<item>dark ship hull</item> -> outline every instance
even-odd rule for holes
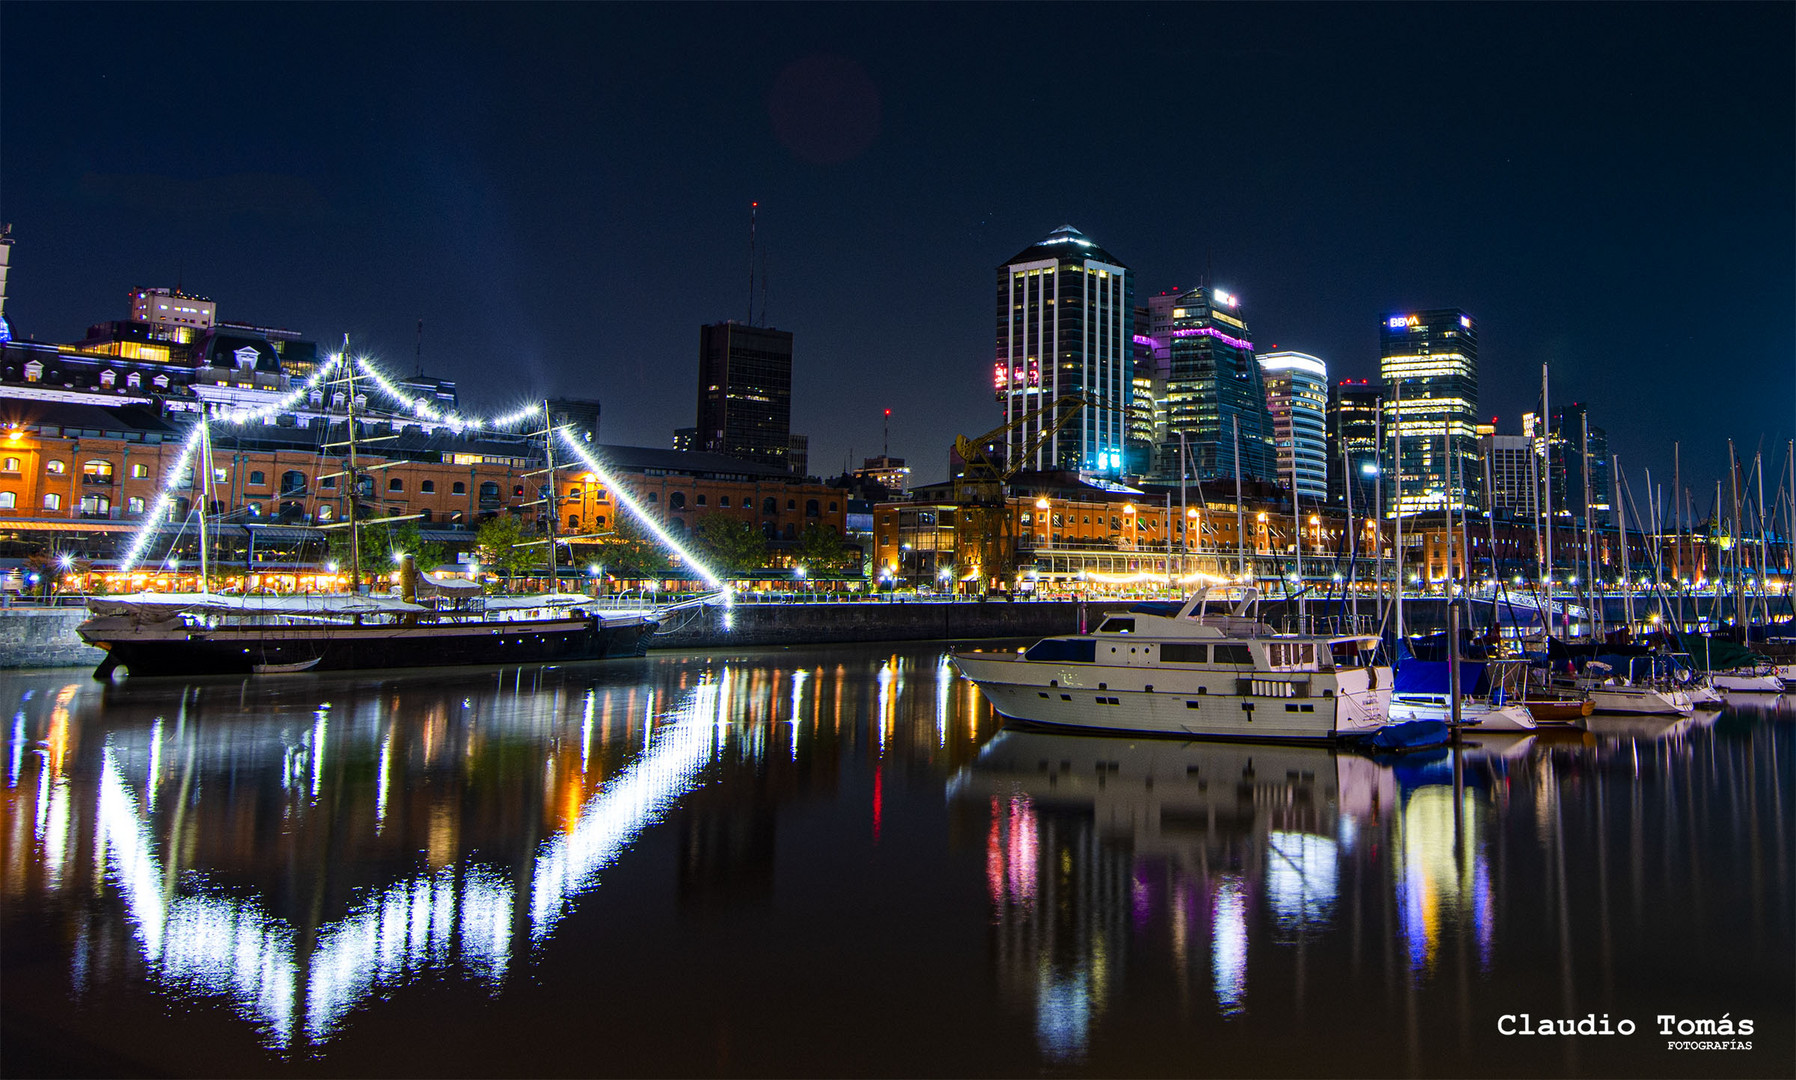
[[[643,655],[659,623],[648,615],[608,618],[585,615],[571,618],[504,621],[422,622],[417,625],[325,623],[278,625],[229,625],[216,628],[174,627],[160,632],[97,634],[89,642],[108,651],[94,678],[107,679],[121,666],[131,676],[186,676],[567,662]]]

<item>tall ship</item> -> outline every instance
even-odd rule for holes
[[[670,608],[614,609],[586,595],[554,593],[522,596],[487,596],[477,580],[419,572],[409,555],[399,556],[398,582],[390,594],[362,592],[361,527],[409,517],[366,518],[357,512],[358,495],[347,500],[351,579],[359,590],[348,594],[299,595],[211,593],[205,499],[198,500],[201,592],[89,598],[90,617],[77,628],[82,640],[107,652],[94,677],[236,675],[414,667],[562,662],[642,655]],[[364,490],[365,470],[358,459],[357,393],[354,364],[345,364],[345,469],[351,493]],[[555,492],[554,425],[544,405],[545,497]],[[547,538],[526,543],[547,545],[549,582],[557,581],[555,511],[546,514]],[[201,419],[199,435],[200,475],[213,476],[208,421]]]
[[[964,650],[951,655],[960,672],[977,685],[1000,714],[1013,720],[1070,729],[1260,740],[1328,741],[1371,734],[1388,724],[1393,681],[1391,668],[1375,661],[1379,638],[1370,632],[1335,635],[1277,633],[1257,617],[1258,590],[1245,586],[1234,599],[1204,587],[1181,604],[1145,604],[1105,618],[1092,633],[1051,637],[1015,654]]]

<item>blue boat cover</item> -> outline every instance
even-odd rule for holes
[[[1400,640],[1398,661],[1394,681],[1394,692],[1401,694],[1430,694],[1447,695],[1450,691],[1450,666],[1448,661],[1431,661],[1417,659],[1411,652],[1407,641]],[[1486,676],[1488,664],[1462,660],[1460,664],[1460,682],[1462,695],[1483,696],[1489,692]]]
[[[1415,749],[1442,745],[1449,740],[1449,726],[1440,720],[1417,720],[1383,727],[1377,730],[1368,741],[1373,748],[1394,750]]]

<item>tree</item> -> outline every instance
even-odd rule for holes
[[[665,577],[672,569],[672,561],[662,545],[631,515],[619,509],[611,535],[597,545],[595,560],[614,576],[625,581]]]
[[[697,517],[692,529],[694,554],[722,576],[731,577],[764,567],[768,548],[763,534],[753,523],[723,513],[711,513]]]
[[[853,569],[858,577],[863,555],[858,547],[847,545],[840,536],[812,522],[802,533],[790,553],[796,565],[804,568],[808,575],[843,574]]]
[[[509,514],[502,513],[480,525],[476,535],[475,554],[482,566],[508,578],[516,576],[539,564],[546,567],[546,558],[540,553],[539,546],[527,547],[517,546],[527,540],[517,518]]]
[[[395,554],[411,554],[418,568],[430,570],[447,560],[447,551],[441,544],[423,541],[418,523],[414,521],[360,526],[360,559],[364,575],[376,575],[388,572],[395,563]],[[328,556],[346,571],[352,560],[350,526],[331,531],[327,544]]]

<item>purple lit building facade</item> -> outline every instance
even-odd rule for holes
[[[1237,297],[1211,286],[1159,295],[1149,298],[1147,346],[1153,350],[1164,379],[1163,401],[1159,405],[1165,428],[1159,440],[1150,478],[1175,483],[1180,478],[1181,432],[1187,456],[1185,475],[1201,480],[1232,480],[1236,469],[1236,426],[1239,430],[1240,474],[1274,481],[1278,476],[1273,424],[1260,368]]]

